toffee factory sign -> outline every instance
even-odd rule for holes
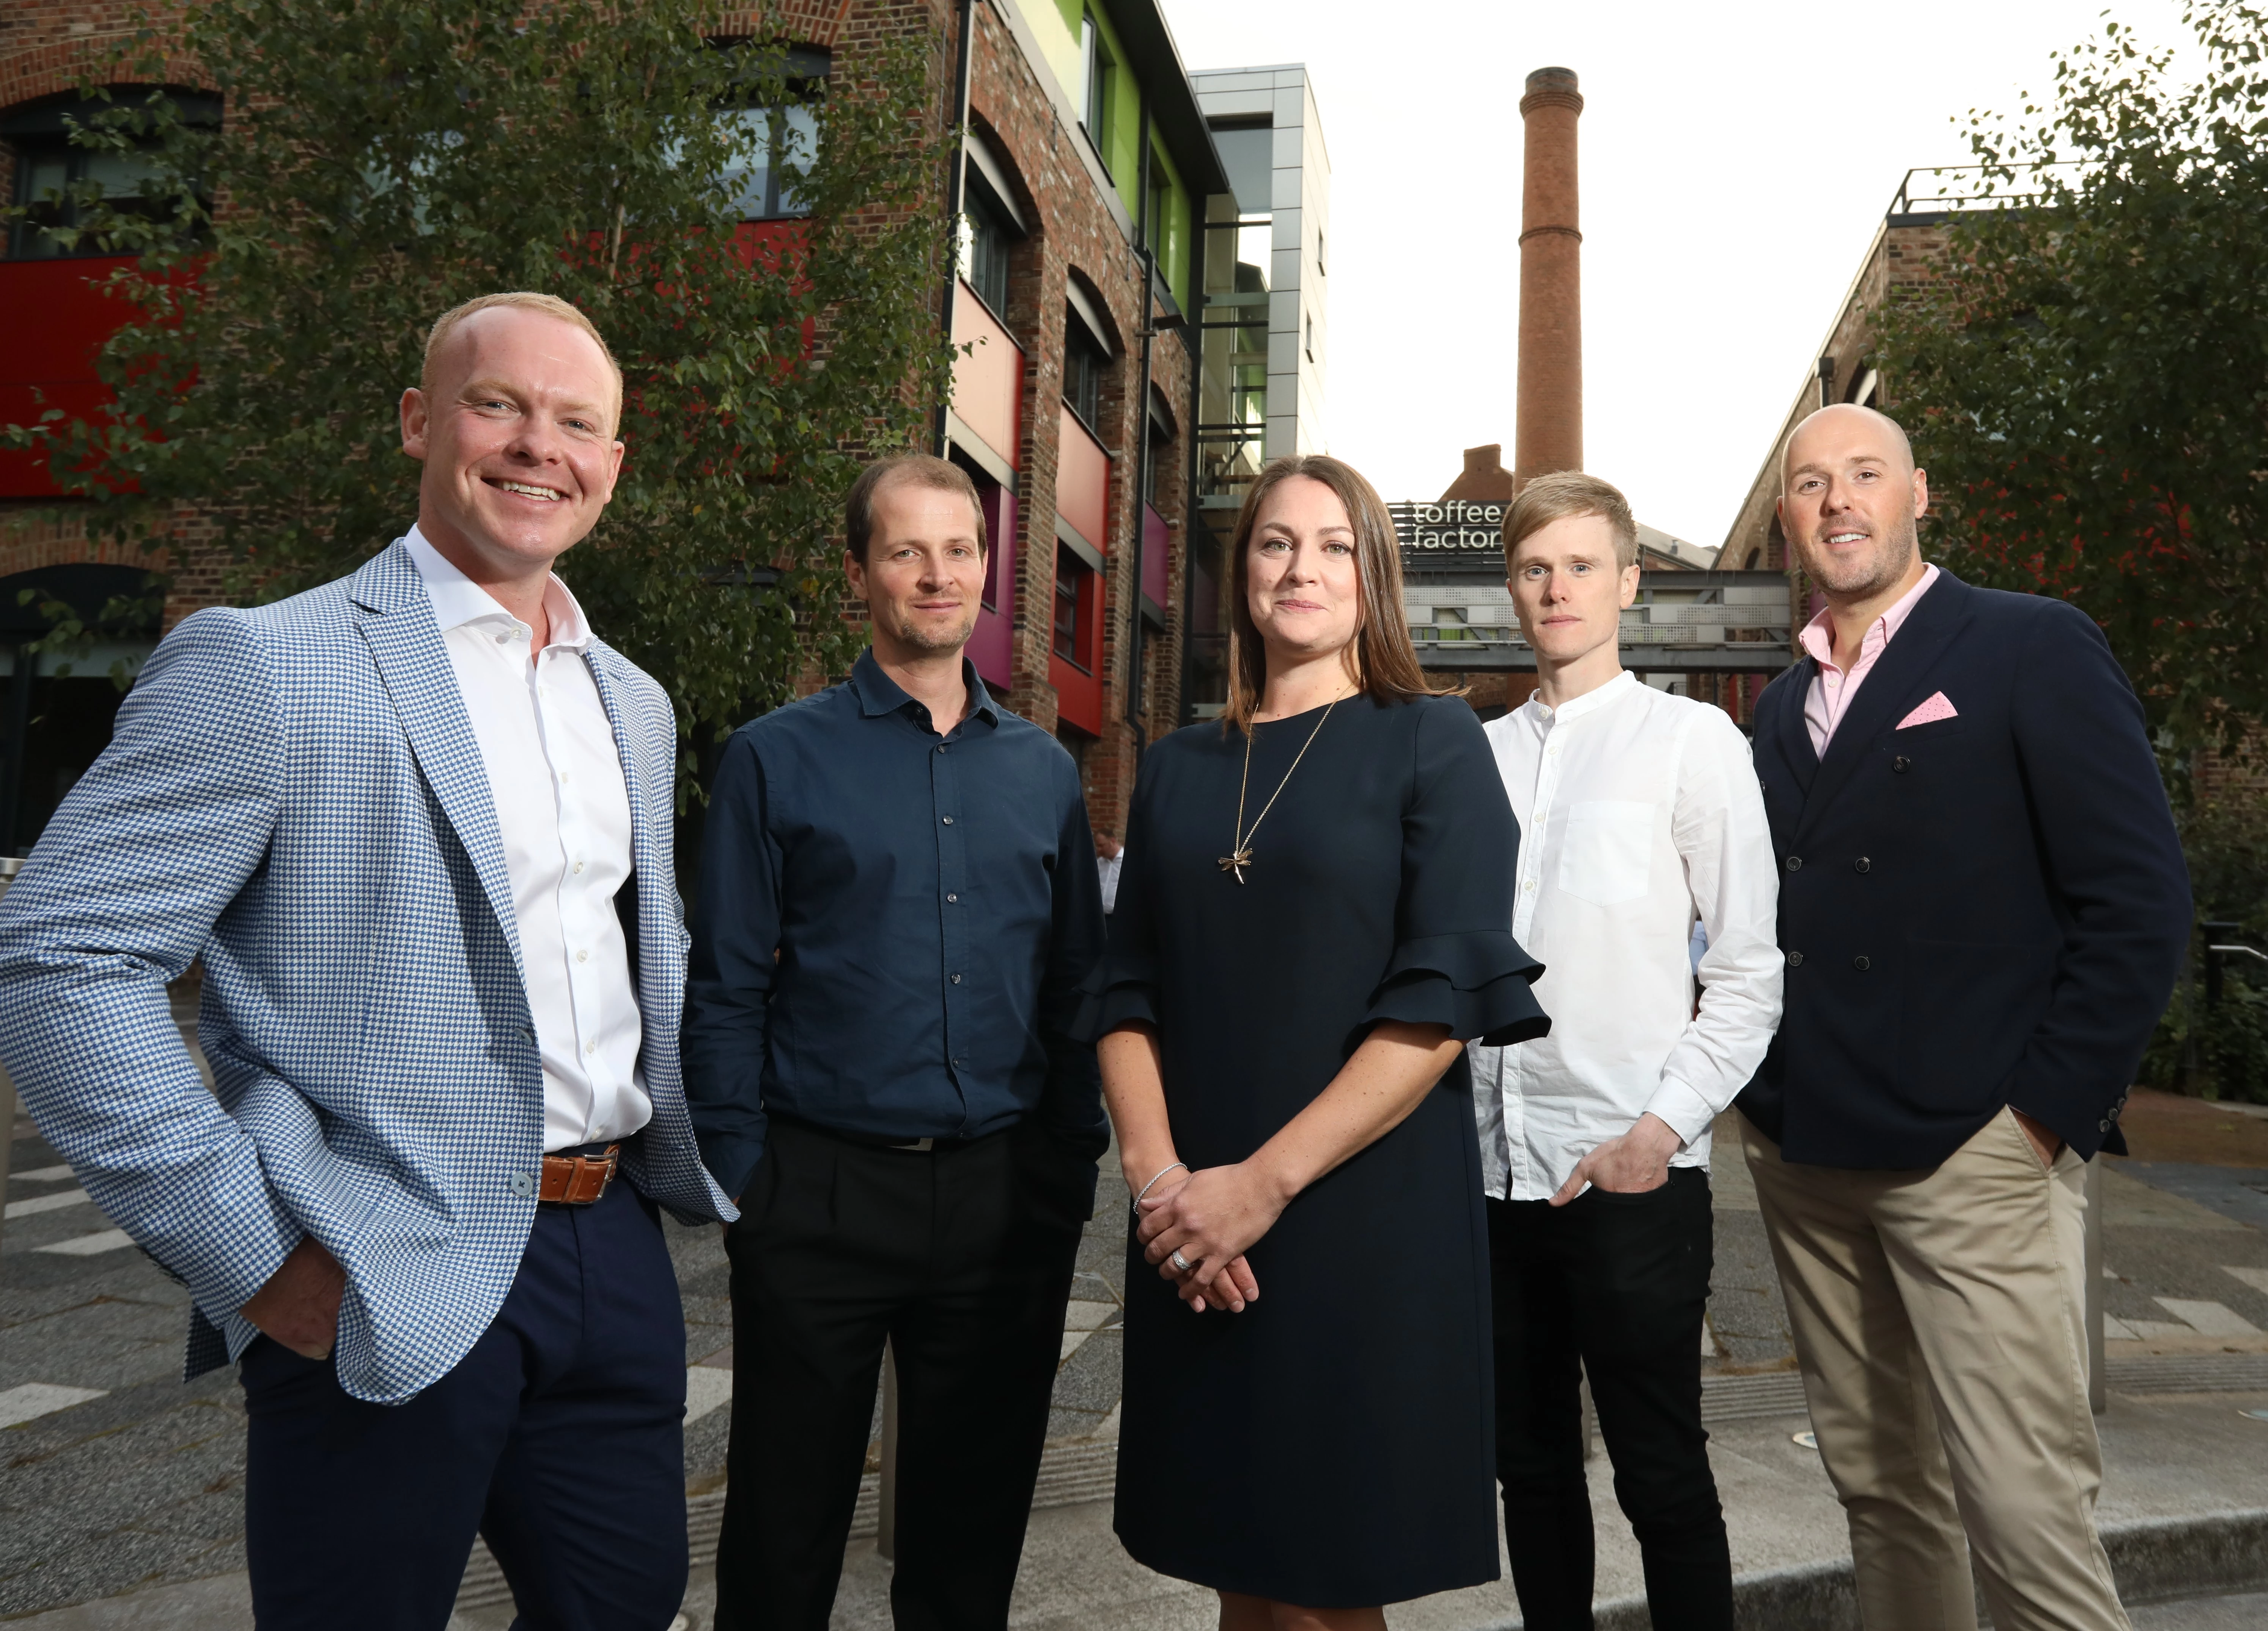
[[[1500,577],[1502,566],[1502,524],[1506,505],[1454,499],[1437,501],[1404,501],[1388,506],[1397,532],[1405,569],[1433,571],[1485,569]]]

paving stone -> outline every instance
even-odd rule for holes
[[[1094,1332],[1057,1370],[1051,1402],[1056,1408],[1106,1413],[1117,1404],[1122,1390],[1123,1332],[1116,1327]]]

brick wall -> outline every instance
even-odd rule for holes
[[[1164,734],[1178,717],[1191,357],[1179,332],[1163,335],[1152,345],[1152,377],[1178,432],[1160,449],[1159,513],[1169,525],[1168,627],[1145,638],[1142,713],[1128,720],[1131,618],[1140,601],[1134,574],[1140,513],[1135,455],[1146,418],[1137,398],[1144,304],[1138,260],[1076,148],[1086,136],[1064,122],[996,9],[978,4],[971,91],[972,117],[1005,161],[1033,234],[1012,253],[1007,325],[1025,353],[1011,706],[1050,731],[1058,727],[1055,690],[1048,677],[1055,575],[1055,491],[1069,281],[1074,270],[1100,300],[1116,334],[1096,432],[1112,458],[1108,537],[1094,541],[1108,557],[1103,630],[1104,734],[1081,756],[1095,827],[1120,833],[1131,793],[1138,736]],[[838,76],[856,76],[858,50],[881,41],[919,37],[930,48],[932,85],[923,113],[937,132],[949,117],[958,8],[949,0],[784,0],[777,7],[727,13],[725,33],[754,33],[771,18],[795,41],[836,52]],[[124,36],[136,9],[129,0],[7,0],[0,13],[0,109],[72,89],[85,67]],[[0,509],[0,574],[51,562],[114,560],[116,550],[88,542],[82,524]],[[223,561],[200,544],[203,528],[185,516],[171,550],[144,563],[174,573],[166,624],[219,599]],[[176,83],[195,85],[195,69],[182,63],[171,70]],[[0,187],[12,187],[12,167],[0,147]],[[833,676],[805,675],[806,689]],[[942,212],[942,176],[932,206]]]

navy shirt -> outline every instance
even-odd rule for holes
[[[1094,1049],[1071,1040],[1079,985],[1101,955],[1104,931],[1093,841],[1073,760],[1046,732],[998,706],[964,659],[970,710],[949,736],[936,733],[927,710],[889,678],[867,652],[849,681],[743,726],[725,746],[708,816],[695,907],[683,1050],[686,1089],[703,1160],[727,1195],[741,1194],[762,1155],[768,1110],[836,1131],[904,1140],[983,1137],[1036,1114],[1091,1160],[1107,1143]]]

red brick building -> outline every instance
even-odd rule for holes
[[[913,33],[932,47],[932,118],[963,133],[956,176],[939,177],[940,220],[956,188],[967,223],[958,277],[940,290],[939,321],[975,351],[957,365],[953,403],[939,416],[938,446],[977,478],[996,542],[973,658],[1012,708],[1052,730],[1080,762],[1097,830],[1122,831],[1140,743],[1180,724],[1186,532],[1194,476],[1197,327],[1192,293],[1204,289],[1201,222],[1229,181],[1154,0],[787,0],[775,12],[814,72],[855,75],[860,48]],[[168,560],[122,559],[89,542],[76,519],[35,520],[28,512],[55,501],[43,469],[29,456],[0,453],[0,662],[12,677],[0,698],[0,852],[26,849],[55,802],[107,741],[117,694],[103,674],[113,658],[132,663],[179,616],[217,597],[219,565],[187,533]],[[132,8],[115,0],[0,0],[0,198],[31,203],[93,162],[63,135],[80,75],[132,26]],[[59,253],[32,220],[8,235],[0,261],[0,423],[32,423],[44,403],[84,414],[99,402],[92,358],[118,317],[90,287],[117,259]],[[11,593],[26,587],[98,606],[148,565],[171,572],[173,585],[159,623],[78,664],[76,677],[41,675],[20,649],[42,629]],[[169,77],[177,96],[202,95],[195,65],[181,63]],[[755,11],[730,19],[753,32]]]

